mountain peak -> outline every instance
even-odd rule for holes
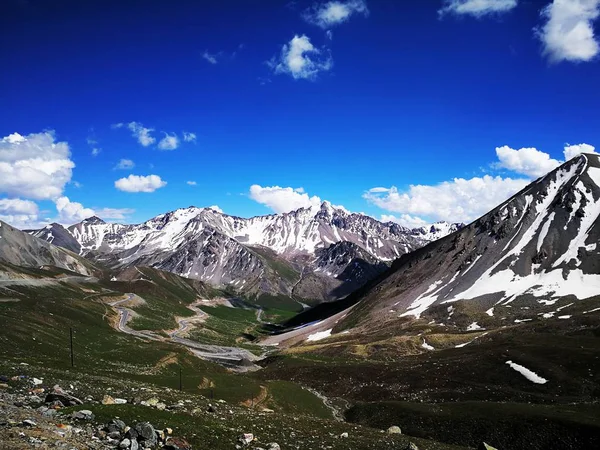
[[[106,222],[100,218],[94,215],[95,216],[92,216],[83,220],[82,223],[91,224],[105,224]]]

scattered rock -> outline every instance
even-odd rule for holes
[[[109,422],[109,423],[105,425],[104,429],[108,432],[125,432],[126,430],[126,424],[122,421],[118,419],[114,419]]]
[[[94,415],[91,410],[81,410],[79,411],[74,411],[72,414],[72,418],[76,420],[93,420],[95,416]]]
[[[157,438],[155,430],[151,424],[147,422],[142,422],[137,424],[136,424],[134,428],[138,435],[138,441],[144,441],[145,447],[154,447],[157,443]]]
[[[120,398],[115,398],[114,401],[115,404],[126,404],[128,400]]]
[[[346,432],[344,432],[340,434],[340,438],[348,438],[349,436],[350,435]]]
[[[119,445],[119,448],[124,449],[129,449],[131,445],[131,440],[127,438],[126,438],[122,440]]]
[[[34,378],[36,377],[32,378],[32,382],[35,386],[40,385],[44,382],[43,381],[42,379]]]
[[[82,405],[83,403],[81,400],[65,392],[59,385],[55,385],[52,392],[47,394],[45,399],[45,403],[52,403],[58,400],[62,405],[73,406]]]
[[[32,421],[34,420],[27,419],[22,421],[22,425],[25,427],[33,427],[37,426],[36,422]]]
[[[110,405],[115,404],[115,399],[109,395],[104,395],[104,396],[101,402],[104,405]]]
[[[419,450],[418,446],[415,444],[411,442],[405,447],[405,450]]]
[[[238,442],[239,442],[244,445],[249,445],[253,440],[254,442],[254,435],[251,433],[245,433],[240,436],[239,435]]]
[[[267,445],[267,450],[281,450],[281,449],[278,443],[272,442]]]
[[[401,430],[399,426],[392,426],[388,428],[387,431],[388,434],[401,434]]]

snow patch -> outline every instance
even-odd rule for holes
[[[523,375],[526,378],[532,382],[538,384],[545,384],[548,380],[538,375],[534,372],[521,365],[514,363],[510,360],[505,362],[512,368]]]
[[[308,336],[306,341],[318,341],[327,338],[331,336],[332,329],[328,329],[328,330],[317,332]]]

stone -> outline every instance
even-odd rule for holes
[[[147,422],[142,422],[135,425],[134,429],[138,434],[138,441],[144,441],[146,447],[154,447],[157,443],[157,438],[155,430],[151,424]]]
[[[131,442],[130,450],[137,450],[139,449],[139,445],[136,439]]]
[[[52,403],[56,401],[60,401],[64,405],[69,406],[73,406],[82,405],[83,403],[81,400],[65,392],[61,387],[57,385],[53,387],[53,391],[47,394],[44,403]]]
[[[109,395],[104,395],[104,396],[101,402],[104,405],[110,405],[115,404],[115,399]]]
[[[418,446],[415,444],[411,442],[405,447],[405,450],[419,450]]]
[[[191,450],[192,446],[184,439],[180,438],[170,438],[167,443],[161,450]]]
[[[161,410],[161,411],[166,409],[166,404],[161,402],[160,402],[155,405],[156,409]]]
[[[117,404],[126,404],[127,402],[127,400],[126,399],[118,398],[114,398],[114,403]]]
[[[245,433],[241,435],[240,435],[238,439],[239,442],[244,445],[249,445],[254,439],[254,435],[251,433]]]
[[[111,439],[115,440],[119,440],[121,437],[121,433],[118,431],[110,431],[112,432],[108,432],[107,436]]]
[[[278,443],[274,442],[272,442],[267,445],[267,450],[281,450],[281,449]]]
[[[33,427],[37,426],[36,422],[32,421],[34,420],[27,419],[22,421],[22,425],[26,427]]]
[[[95,416],[94,415],[91,410],[80,410],[78,411],[74,411],[72,414],[72,418],[76,420],[93,420]]]
[[[35,386],[40,385],[44,382],[43,381],[42,379],[34,378],[36,377],[32,378],[32,382]]]
[[[346,432],[344,432],[340,434],[340,438],[348,438],[349,436],[350,435]]]
[[[105,425],[104,429],[109,432],[126,432],[126,424],[122,421],[118,419],[114,419]]]
[[[124,449],[129,449],[131,445],[131,440],[127,438],[126,438],[122,440],[119,445],[119,448]]]
[[[58,412],[54,409],[48,409],[42,413],[42,416],[46,418],[50,418],[54,417],[57,413]]]
[[[401,430],[400,427],[396,426],[392,426],[388,428],[387,431],[388,434],[401,434]]]

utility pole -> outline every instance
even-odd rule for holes
[[[74,360],[73,341],[73,329],[74,328],[70,327],[70,351],[71,367],[74,367]]]

